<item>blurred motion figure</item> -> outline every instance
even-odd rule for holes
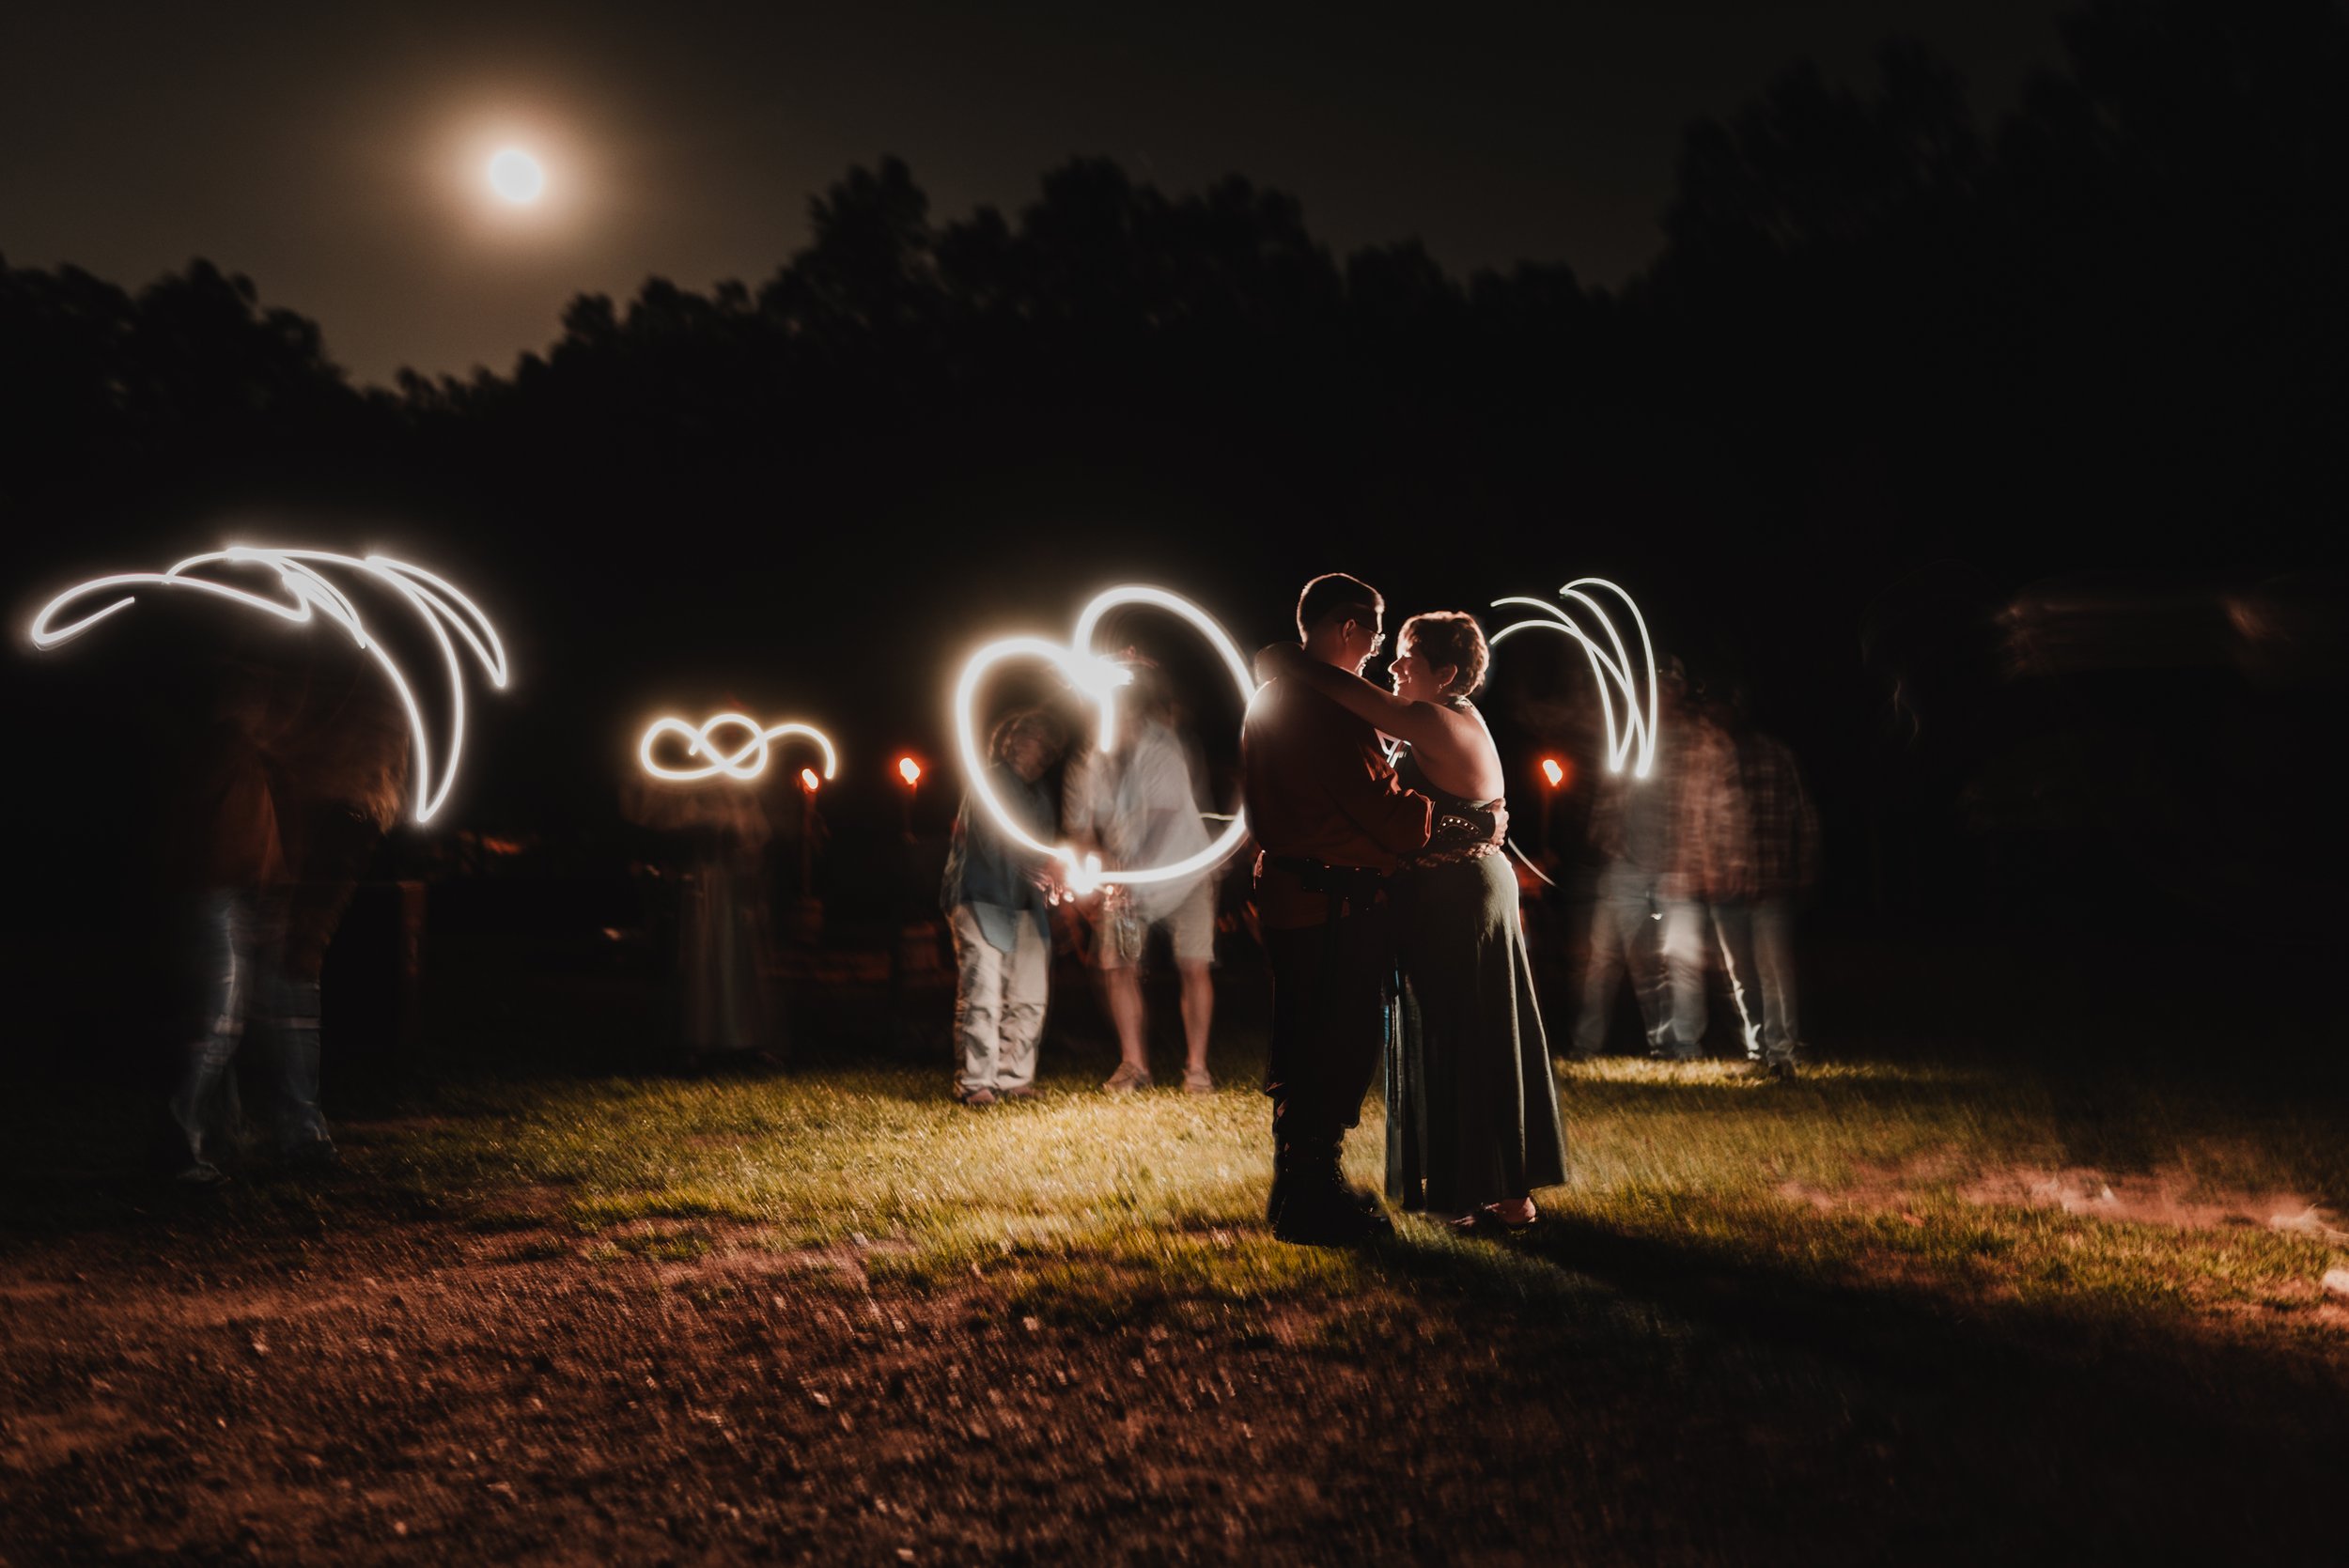
[[[640,775],[631,779],[623,804],[628,819],[663,834],[669,841],[669,923],[675,932],[673,1017],[674,1041],[690,1066],[728,1061],[773,1062],[782,1027],[765,979],[771,941],[764,855],[770,826],[754,790],[729,779],[680,783]]]
[[[1671,811],[1664,869],[1657,884],[1663,961],[1670,1000],[1664,1034],[1650,1049],[1651,1058],[1688,1062],[1702,1055],[1709,1019],[1705,981],[1719,925],[1717,912],[1750,900],[1752,888],[1751,836],[1736,747],[1704,705],[1691,699],[1677,674],[1662,688],[1668,696],[1657,755]]]
[[[1725,728],[1735,748],[1749,854],[1744,896],[1715,903],[1712,913],[1744,1024],[1747,1057],[1767,1077],[1791,1077],[1802,1053],[1797,1016],[1793,929],[1796,909],[1818,878],[1818,817],[1793,752],[1782,740],[1751,728],[1742,698],[1734,694],[1721,709]]]
[[[1064,787],[1064,830],[1076,852],[1098,854],[1106,869],[1171,865],[1209,847],[1200,804],[1205,770],[1195,744],[1177,729],[1177,711],[1159,670],[1128,653],[1127,660],[1135,676],[1121,697],[1118,742],[1110,753],[1083,748],[1068,762]],[[1098,932],[1096,951],[1109,1010],[1119,1037],[1120,1063],[1102,1087],[1111,1094],[1149,1088],[1146,1012],[1140,967],[1152,929],[1166,929],[1181,983],[1181,1009],[1186,1039],[1186,1092],[1212,1093],[1207,1053],[1214,1001],[1215,877],[1211,870],[1184,877],[1132,886],[1114,883],[1099,891],[1094,911]]]
[[[234,1063],[250,1035],[245,1063],[265,1084],[262,1120],[280,1156],[301,1167],[331,1165],[338,1157],[320,1107],[320,979],[328,948],[362,874],[397,811],[408,767],[408,732],[389,694],[354,664],[347,685],[322,680],[320,660],[292,670],[232,663],[215,696],[212,719],[196,744],[167,852],[168,869],[187,896],[201,1017],[184,1044],[169,1108],[179,1137],[180,1180],[208,1188],[227,1180],[218,1161],[245,1136]]]

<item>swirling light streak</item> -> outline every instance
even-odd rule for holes
[[[722,712],[705,721],[698,728],[670,715],[659,719],[646,728],[640,740],[639,761],[649,775],[675,782],[694,782],[723,775],[735,781],[755,780],[768,767],[770,747],[779,739],[797,735],[813,740],[824,756],[823,776],[827,781],[837,775],[837,755],[832,741],[822,731],[802,722],[789,722],[770,726],[741,712]],[[710,758],[705,766],[673,768],[655,760],[654,751],[659,738],[670,733],[684,737],[686,754]],[[747,738],[730,752],[722,749],[715,739],[720,732],[730,729],[741,731]]]
[[[463,664],[450,632],[452,627],[499,690],[508,683],[506,656],[491,622],[470,598],[444,579],[413,565],[384,556],[354,557],[322,551],[236,546],[186,558],[160,573],[112,574],[79,584],[52,599],[32,621],[29,634],[35,646],[45,650],[68,642],[137,601],[130,593],[66,626],[51,625],[63,607],[100,593],[132,586],[188,589],[224,598],[299,624],[320,613],[342,628],[383,669],[408,716],[415,761],[416,822],[427,823],[439,812],[454,784],[462,752],[465,715]],[[398,594],[418,613],[439,646],[446,668],[451,702],[446,768],[435,784],[429,732],[410,683],[385,648],[368,630],[355,603],[312,564],[358,568]],[[287,597],[284,600],[191,573],[220,563],[257,566],[275,571]]]
[[[974,700],[982,679],[997,664],[1019,658],[1051,663],[1070,685],[1102,710],[1097,747],[1105,753],[1112,749],[1116,736],[1115,699],[1117,689],[1131,682],[1131,671],[1089,647],[1102,615],[1122,605],[1142,604],[1174,613],[1202,632],[1232,675],[1244,706],[1257,690],[1239,650],[1221,626],[1196,604],[1166,590],[1143,584],[1127,584],[1107,589],[1087,604],[1078,619],[1072,646],[1037,637],[1011,637],[982,646],[965,662],[953,702],[957,750],[972,796],[1008,839],[1064,866],[1063,878],[1071,892],[1081,895],[1110,884],[1135,886],[1185,878],[1212,868],[1236,850],[1247,833],[1244,812],[1232,813],[1221,834],[1204,849],[1168,866],[1104,869],[1097,855],[1079,856],[1070,845],[1047,845],[1031,834],[1003,805],[988,782],[988,766],[973,720]]]
[[[1636,747],[1638,758],[1633,776],[1644,780],[1652,774],[1658,728],[1657,667],[1650,633],[1636,602],[1623,587],[1604,579],[1585,576],[1564,584],[1558,593],[1594,615],[1612,650],[1611,656],[1565,609],[1543,599],[1514,596],[1493,601],[1496,608],[1506,605],[1526,606],[1542,612],[1547,618],[1517,621],[1492,634],[1494,645],[1515,632],[1539,627],[1570,635],[1583,648],[1597,684],[1608,741],[1610,772],[1621,773]],[[1643,699],[1626,645],[1607,609],[1584,588],[1599,588],[1616,596],[1634,619],[1644,661],[1645,691]],[[1618,725],[1614,696],[1620,691],[1626,710],[1624,724]]]

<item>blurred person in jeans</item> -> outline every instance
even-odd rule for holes
[[[1575,1060],[1591,1061],[1604,1050],[1618,980],[1628,976],[1641,1018],[1649,1056],[1679,1055],[1676,1039],[1701,1040],[1705,1022],[1700,952],[1693,1001],[1671,982],[1688,977],[1686,962],[1676,975],[1668,972],[1665,946],[1666,884],[1677,892],[1687,885],[1682,859],[1687,840],[1681,784],[1688,759],[1684,674],[1675,659],[1660,672],[1657,742],[1652,770],[1645,780],[1626,772],[1605,774],[1596,791],[1588,826],[1589,838],[1602,863],[1595,880],[1586,965],[1572,1051]],[[1694,1007],[1688,1026],[1676,1026],[1675,1010]]]
[[[1594,888],[1587,957],[1571,1052],[1575,1060],[1589,1061],[1604,1052],[1618,981],[1628,977],[1641,1016],[1647,1048],[1660,1047],[1670,1034],[1656,893],[1670,841],[1670,791],[1663,779],[1635,780],[1626,773],[1604,776],[1594,800],[1589,829],[1592,844],[1603,860]]]
[[[1135,676],[1120,697],[1118,746],[1107,754],[1089,748],[1071,760],[1065,782],[1063,826],[1078,854],[1098,854],[1106,870],[1172,865],[1205,851],[1210,844],[1199,802],[1204,772],[1196,749],[1177,730],[1177,713],[1157,667],[1128,653],[1126,661]],[[1147,1018],[1141,980],[1142,959],[1152,929],[1167,930],[1181,985],[1181,1008],[1187,1048],[1184,1088],[1194,1094],[1213,1092],[1206,1056],[1214,1004],[1215,877],[1208,870],[1186,877],[1134,885],[1112,884],[1102,889],[1093,908],[1099,937],[1095,946],[1108,1006],[1119,1038],[1121,1063],[1101,1088],[1112,1094],[1148,1089]]]
[[[959,1104],[982,1110],[1003,1097],[1032,1097],[1048,997],[1051,948],[1047,860],[1011,842],[967,789],[954,826],[941,893],[958,962],[954,1030],[960,1057],[953,1094]],[[997,800],[1039,842],[1054,834],[1053,801],[1041,782],[1066,747],[1065,733],[1055,719],[1037,708],[1004,717],[990,736],[988,782]]]
[[[1747,897],[1716,903],[1712,913],[1745,1025],[1747,1056],[1766,1077],[1792,1077],[1802,1051],[1797,1017],[1793,930],[1796,909],[1817,879],[1819,828],[1816,812],[1792,750],[1781,739],[1751,728],[1742,693],[1734,693],[1721,709],[1722,722],[1735,748],[1750,853]]]
[[[200,1010],[184,1040],[168,1108],[178,1133],[178,1179],[194,1187],[217,1187],[228,1180],[219,1162],[245,1135],[234,1063],[250,1033],[266,1087],[266,1118],[280,1155],[297,1167],[329,1166],[338,1157],[319,1105],[319,975],[326,949],[365,859],[349,848],[356,841],[369,851],[397,799],[406,765],[405,739],[380,724],[361,724],[360,706],[337,699],[338,726],[303,722],[308,692],[283,672],[232,665],[179,792],[181,814],[168,847],[169,869],[191,898],[192,957]]]
[[[1749,901],[1753,891],[1751,836],[1736,746],[1703,705],[1688,701],[1677,681],[1668,688],[1676,699],[1666,707],[1661,750],[1670,747],[1671,842],[1666,868],[1656,887],[1661,916],[1661,944],[1670,999],[1668,1030],[1648,1054],[1657,1060],[1689,1061],[1700,1057],[1709,1018],[1704,979],[1717,939],[1717,910]]]

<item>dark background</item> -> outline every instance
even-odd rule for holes
[[[464,775],[441,828],[518,838],[549,878],[586,884],[626,858],[616,791],[646,718],[731,702],[832,729],[849,773],[830,796],[839,877],[896,832],[898,749],[932,762],[918,825],[941,832],[955,799],[944,703],[962,652],[993,633],[1062,629],[1093,589],[1142,578],[1197,597],[1247,645],[1283,635],[1298,584],[1317,570],[1351,569],[1387,591],[1391,619],[1603,575],[1627,585],[1700,682],[1741,686],[1808,762],[1828,814],[1824,920],[1987,932],[2135,929],[2260,941],[2311,939],[2328,924],[2340,846],[2327,742],[2341,691],[2339,549],[2349,253],[2349,30],[2337,5],[2098,4],[2065,16],[2053,59],[1989,115],[1934,48],[1894,41],[1848,84],[1801,63],[1681,137],[1654,259],[1595,286],[1562,263],[1504,263],[1485,241],[1451,245],[1333,243],[1281,185],[1241,176],[1159,184],[1134,158],[1060,162],[1023,200],[942,217],[914,167],[885,158],[842,171],[808,207],[803,247],[744,284],[576,297],[553,343],[503,373],[355,386],[311,321],[243,278],[199,260],[137,288],[65,265],[0,269],[0,491],[17,628],[54,591],[103,569],[148,569],[233,539],[381,550],[428,565],[474,592],[509,639],[514,689],[479,689]],[[48,655],[6,661],[22,837],[12,918],[32,941],[71,945],[134,903],[172,761],[167,717],[200,684],[163,647],[113,628]],[[1591,753],[1593,691],[1562,642],[1507,644],[1486,702],[1527,797],[1537,746]],[[401,838],[384,865],[424,866],[447,849]],[[1559,230],[1491,231],[1549,245]]]

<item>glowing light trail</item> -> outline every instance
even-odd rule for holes
[[[422,568],[384,556],[353,557],[326,551],[255,547],[233,547],[183,559],[162,573],[114,574],[85,582],[53,598],[33,620],[29,633],[35,646],[45,650],[69,641],[136,602],[136,594],[127,594],[62,627],[51,625],[63,608],[94,596],[132,586],[188,590],[217,597],[297,623],[309,622],[318,612],[344,629],[358,648],[371,655],[388,676],[409,718],[415,759],[415,821],[426,823],[440,810],[455,782],[464,737],[464,671],[452,629],[500,690],[508,683],[507,661],[494,628],[484,613],[450,582]],[[400,595],[417,612],[438,644],[445,664],[451,702],[445,770],[435,784],[430,737],[411,685],[393,659],[368,629],[353,601],[317,568],[321,566],[353,567]],[[284,599],[194,573],[216,564],[260,567],[277,573]]]
[[[1620,773],[1636,748],[1635,778],[1645,779],[1652,774],[1657,734],[1657,676],[1653,646],[1644,619],[1630,595],[1616,583],[1589,576],[1563,585],[1559,595],[1595,618],[1609,645],[1603,647],[1568,611],[1543,599],[1520,597],[1499,598],[1493,604],[1531,607],[1547,616],[1512,623],[1492,634],[1494,645],[1516,632],[1539,627],[1573,637],[1584,650],[1598,686],[1608,740],[1610,771]],[[1643,697],[1625,642],[1606,608],[1585,589],[1594,587],[1614,595],[1629,612],[1637,629],[1646,673]],[[1617,721],[1615,696],[1621,694],[1626,714],[1620,727]]]
[[[1221,626],[1197,604],[1165,590],[1138,583],[1109,588],[1087,604],[1077,622],[1073,646],[1036,637],[1012,637],[983,646],[966,662],[957,688],[954,710],[958,753],[972,795],[1009,840],[1061,863],[1068,889],[1081,895],[1109,884],[1131,886],[1182,879],[1210,869],[1236,850],[1247,832],[1244,813],[1232,814],[1222,833],[1203,850],[1167,866],[1104,869],[1096,854],[1080,857],[1069,845],[1050,846],[1036,839],[1006,810],[988,784],[987,762],[973,720],[973,702],[982,679],[995,665],[1014,659],[1050,662],[1074,688],[1101,709],[1097,746],[1105,753],[1113,748],[1116,733],[1115,700],[1117,689],[1131,682],[1131,672],[1089,647],[1102,615],[1124,605],[1142,604],[1167,611],[1189,622],[1206,637],[1233,677],[1243,705],[1252,698],[1256,688],[1239,650]]]
[[[837,756],[831,739],[815,727],[795,721],[769,726],[744,714],[724,711],[707,720],[697,728],[674,716],[658,719],[646,730],[640,741],[639,759],[647,774],[676,782],[694,782],[723,775],[740,782],[755,779],[767,768],[770,744],[795,735],[812,740],[820,750],[824,758],[823,777],[828,780],[837,775]],[[657,744],[663,735],[683,736],[687,755],[709,758],[704,765],[671,768],[654,758]],[[731,751],[723,750],[716,737],[726,730],[739,731],[746,737]],[[802,768],[803,786],[814,789],[811,774]]]

